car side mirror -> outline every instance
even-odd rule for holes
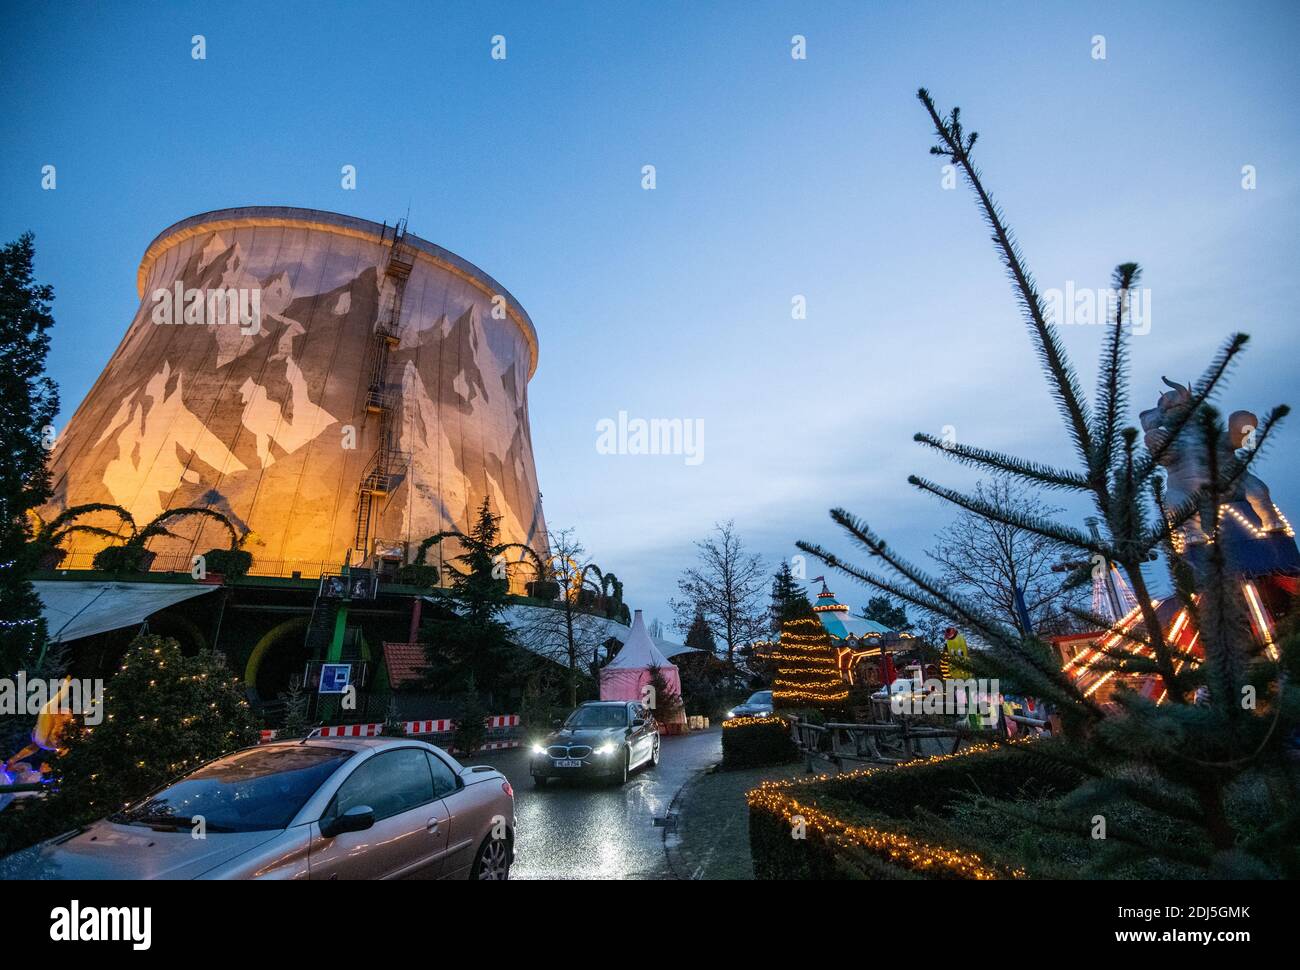
[[[359,805],[351,808],[342,814],[321,823],[320,827],[322,835],[327,838],[333,838],[341,834],[349,832],[363,831],[373,827],[375,822],[374,811],[369,805]]]
[[[635,718],[632,723],[632,726],[635,728],[644,726],[646,722],[644,718]]]
[[[552,720],[551,724],[552,728],[556,729],[560,729],[562,727],[563,723],[562,719],[557,718]]]

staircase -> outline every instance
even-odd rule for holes
[[[326,657],[332,640],[337,612],[337,603],[332,600],[321,599],[318,595],[313,608],[312,616],[305,635],[305,647],[309,659],[318,659]]]
[[[405,289],[414,265],[414,249],[406,243],[406,219],[401,219],[391,230],[385,225],[382,239],[389,245],[383,273],[389,285],[377,315],[368,354],[369,379],[365,401],[365,419],[375,415],[378,446],[358,486],[357,516],[353,548],[360,553],[362,563],[371,555],[371,537],[376,499],[385,497],[409,464],[410,456],[395,449],[392,414],[395,396],[389,382],[390,354],[401,342],[401,315]]]

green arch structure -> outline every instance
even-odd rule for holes
[[[285,620],[268,631],[260,638],[251,651],[245,666],[243,678],[247,697],[251,701],[261,700],[256,684],[261,662],[270,649],[295,631],[305,630],[309,623],[310,617],[302,616]],[[373,653],[365,637],[359,634],[359,645],[363,659],[373,663]]]
[[[307,615],[286,620],[274,627],[262,636],[253,648],[246,663],[244,673],[244,682],[247,695],[251,701],[261,700],[256,685],[258,672],[263,658],[269,649],[282,640],[296,629],[305,630],[310,619]]]

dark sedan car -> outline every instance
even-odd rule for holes
[[[770,689],[755,692],[742,704],[735,707],[727,712],[727,719],[742,717],[770,717],[774,711],[772,692]]]
[[[542,788],[550,778],[583,777],[599,777],[617,784],[625,783],[631,771],[644,764],[657,765],[660,757],[660,738],[653,718],[638,702],[586,702],[574,710],[556,731],[543,740],[533,745],[529,769],[536,785]]]

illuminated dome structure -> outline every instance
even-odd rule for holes
[[[865,617],[852,615],[849,607],[838,600],[821,576],[822,587],[813,606],[813,612],[832,641],[842,678],[851,683],[863,678],[865,672],[857,669],[864,660],[883,668],[887,664],[891,664],[887,678],[892,678],[893,672],[890,657],[894,652],[907,648],[910,635],[891,630],[884,625]]]
[[[54,497],[43,516],[86,502],[122,506],[140,527],[165,510],[196,506],[225,514],[254,556],[253,574],[318,576],[348,561],[399,565],[420,540],[442,530],[469,528],[474,510],[487,496],[500,520],[502,541],[526,543],[543,552],[545,530],[529,429],[527,386],[539,360],[536,331],[522,305],[488,274],[446,250],[391,226],[318,210],[254,207],[214,211],[182,220],[161,233],[148,247],[138,271],[139,308],[112,358],[59,439],[51,462]],[[154,569],[190,570],[190,556],[228,543],[220,523],[199,517],[171,521],[168,534],[150,541]],[[70,538],[62,568],[85,568],[106,539],[83,533]],[[93,519],[121,535],[122,524]]]

